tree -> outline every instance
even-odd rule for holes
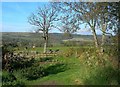
[[[80,29],[79,24],[79,20],[77,20],[75,16],[77,15],[73,14],[67,14],[65,15],[63,14],[60,20],[60,23],[59,30],[64,33],[64,34],[67,38],[68,39],[72,38],[72,34],[76,32],[78,32],[76,31]]]
[[[54,8],[60,12],[62,14],[59,15],[60,17],[59,23],[56,28],[61,32],[63,32],[65,37],[67,38],[65,39],[71,39],[72,38],[72,34],[76,32],[80,29],[79,24],[80,26],[80,21],[78,20],[76,16],[78,15],[75,14],[70,12],[73,12],[69,9],[66,10],[66,8],[62,2],[52,2],[51,4],[53,8]]]
[[[89,26],[91,29],[94,37],[95,45],[97,48],[99,44],[98,45],[98,41],[95,29],[96,25],[96,20],[97,16],[96,18],[97,14],[96,15],[94,11],[96,11],[95,8],[95,4],[91,3],[87,3],[81,2],[77,3],[79,2],[74,2],[66,3],[68,2],[64,3],[71,8],[70,9],[74,10],[74,11],[77,15],[78,19],[80,20],[85,24],[89,25]]]
[[[32,25],[36,26],[37,30],[36,32],[37,32],[41,31],[43,34],[42,38],[44,39],[44,53],[46,53],[48,42],[48,38],[49,30],[53,29],[55,26],[55,22],[58,21],[58,11],[53,8],[52,7],[48,5],[50,7],[45,6],[42,8],[39,7],[37,12],[36,13],[31,15],[28,19],[28,22]]]
[[[108,3],[96,3],[96,9],[99,10],[101,10],[97,12],[99,16],[97,18],[97,26],[99,26],[99,28],[102,32],[102,40],[100,41],[102,41],[101,45],[102,47],[105,43],[105,34],[107,29],[107,25],[108,21],[107,22],[108,12],[108,7],[107,9]]]
[[[105,40],[105,36],[107,28],[108,20],[107,13],[108,15],[108,5],[107,1],[106,3],[90,2],[66,2],[62,3],[57,3],[59,4],[58,7],[61,8],[66,11],[66,10],[70,10],[72,12],[68,14],[74,14],[76,15],[75,18],[80,21],[82,21],[78,23],[83,24],[84,24],[90,27],[91,30],[93,35],[96,48],[98,48],[100,44],[98,41],[98,39],[96,31],[98,28],[99,26],[99,29],[103,32],[102,39],[102,45],[104,45]]]
[[[66,2],[62,3],[57,3],[59,4],[58,7],[63,9],[64,10],[69,10],[74,11],[70,13],[72,14],[76,14],[76,19],[82,22],[82,24],[86,24],[90,26],[89,27],[91,28],[94,38],[96,48],[97,46],[98,48],[98,41],[95,29],[96,25],[97,21],[96,23],[97,15],[94,11],[96,11],[95,8],[95,4],[91,3],[83,2]]]
[[[119,46],[120,40],[120,2],[113,2],[115,3],[111,2],[109,4],[110,11],[110,15],[111,19],[110,17],[111,21],[111,26],[108,27],[112,28],[110,27],[112,26],[116,26],[115,30],[114,28],[114,32],[116,35],[115,34],[116,41],[115,39],[115,44],[117,44],[118,56],[117,54],[118,60],[118,73],[117,71],[118,75],[118,84],[120,84],[120,77],[119,79],[120,75],[120,72],[119,74],[120,68],[120,54],[119,56],[120,48],[120,44]],[[115,54],[117,52],[116,50]],[[114,47],[114,49],[115,49],[115,48]]]

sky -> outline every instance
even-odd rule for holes
[[[33,2],[3,2],[2,5],[2,32],[27,32],[31,31],[33,27],[28,23],[28,17],[32,14],[30,13],[35,12],[38,6],[41,6],[46,3],[39,2],[41,3]]]
[[[49,3],[47,2],[2,2],[2,6],[1,6],[2,8],[2,19],[0,19],[1,20],[3,21],[0,21],[0,32],[30,32],[34,31],[35,27],[34,27],[28,23],[28,18],[31,14],[32,13],[36,12],[36,11],[38,7],[42,7],[43,5]],[[82,29],[77,32],[79,34],[92,34],[89,30],[85,29]],[[55,33],[60,33],[60,31],[58,30],[54,30],[56,29],[49,31]],[[96,32],[99,34],[102,32],[98,31]],[[83,24],[82,28],[84,26]],[[1,5],[1,2],[0,4]]]

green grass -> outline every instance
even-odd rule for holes
[[[55,47],[49,47],[46,49],[50,49],[54,50],[59,49],[61,51],[65,51],[70,48],[89,48],[91,46],[76,46],[66,47],[62,46],[59,46]],[[34,50],[31,46],[31,48],[28,48],[27,51],[34,51],[43,52],[43,47],[36,47]],[[21,47],[20,46],[19,51],[25,51],[25,47]],[[18,48],[13,48],[17,51]]]
[[[38,58],[36,58],[36,63],[38,63],[44,67],[49,67],[47,68],[50,73],[48,75],[41,78],[39,78],[35,80],[28,80],[24,77],[21,74],[21,70],[15,71],[14,70],[14,74],[17,78],[17,79],[21,80],[27,85],[107,85],[111,84],[114,85],[118,84],[117,79],[117,72],[116,68],[114,68],[109,60],[107,60],[107,66],[103,67],[101,66],[97,66],[93,64],[92,65],[92,67],[87,65],[85,62],[88,61],[85,57],[86,57],[86,54],[80,54],[83,55],[78,58],[74,57],[75,56],[65,57],[64,55],[60,56],[56,56],[51,58],[42,59]],[[78,48],[78,47],[54,47],[51,49],[56,50],[54,49],[59,49],[63,52],[65,52],[69,50],[69,48]],[[34,50],[42,51],[42,48],[37,48]],[[107,54],[101,57],[103,57],[103,59],[108,57]],[[89,48],[87,47],[79,47],[79,49],[78,50],[82,49],[83,48]],[[60,65],[55,65],[58,64],[63,64],[66,66],[64,67]],[[93,54],[96,58],[99,56]],[[97,61],[93,59],[92,59],[92,62]],[[40,62],[41,61],[43,62]],[[62,70],[63,69],[65,70]]]
[[[82,67],[79,61],[79,59],[67,58],[60,58],[58,57],[57,59],[58,61],[63,63],[66,64],[67,64],[67,68],[64,72],[60,72],[56,74],[52,74],[48,76],[42,78],[34,81],[32,81],[32,84],[34,85],[38,84],[36,85],[45,84],[49,84],[53,82],[56,82],[54,83],[59,85],[60,84],[68,85],[72,84],[76,84],[75,80],[78,79],[76,75],[78,75],[76,74],[80,72],[80,67]],[[27,84],[31,84],[31,82],[31,81],[28,81]]]
[[[51,84],[58,85],[99,85],[114,84],[118,84],[117,81],[117,76],[113,73],[116,73],[116,70],[111,67],[113,66],[104,67],[106,68],[98,67],[89,67],[83,64],[82,63],[80,59],[78,58],[71,58],[73,57],[69,58],[60,57],[56,57],[52,59],[55,60],[59,61],[59,62],[67,65],[67,69],[65,71],[56,73],[57,74],[51,74],[42,78],[35,80],[33,80],[29,81],[24,79],[26,78],[21,78],[24,80],[25,84],[30,85],[53,85]],[[47,64],[47,66],[50,66],[50,64]],[[108,72],[112,71],[111,72],[111,73]],[[18,74],[19,76],[19,73]],[[114,77],[111,77],[112,76]]]

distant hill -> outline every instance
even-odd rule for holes
[[[42,33],[38,33],[24,32],[2,32],[2,39],[3,43],[11,43],[9,42],[20,44],[21,43],[25,45],[32,44],[37,44],[42,45],[44,41],[43,40],[41,37],[42,37]],[[49,42],[53,44],[60,44],[63,40],[67,40],[69,38],[67,37],[62,33],[50,33],[49,36]],[[72,34],[72,38],[81,38],[85,40],[93,40],[93,36],[91,35],[86,35]],[[99,35],[98,38],[101,38],[101,35]]]

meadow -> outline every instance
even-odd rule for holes
[[[95,47],[91,46],[76,46],[72,47],[52,47],[47,48],[50,49],[54,50],[59,49],[59,52],[56,54],[58,55],[41,57],[38,56],[33,58],[32,56],[28,58],[24,58],[23,56],[20,60],[20,57],[14,57],[11,63],[9,63],[13,70],[11,71],[13,72],[9,72],[3,69],[2,77],[2,81],[3,87],[7,85],[15,86],[19,86],[18,85],[22,87],[24,86],[37,85],[118,85],[119,81],[118,74],[119,73],[118,69],[117,52],[115,52],[115,49],[109,49],[111,48],[107,46],[104,54],[100,53],[96,51]],[[29,52],[34,50],[40,52],[37,54],[42,53],[43,48],[41,47],[37,47],[34,49],[29,49],[26,51],[25,50],[24,48],[19,49],[20,51],[24,51],[25,54],[25,52],[30,51]],[[17,48],[14,48],[14,51],[17,52]],[[17,59],[18,59],[18,61],[14,61]]]
[[[7,85],[14,87],[22,87],[38,85],[38,86],[43,85],[117,85],[120,83],[119,76],[120,70],[119,72],[118,61],[118,55],[119,53],[117,44],[110,44],[113,42],[106,42],[106,44],[104,47],[104,52],[102,52],[93,45],[95,44],[88,42],[87,43],[80,41],[79,43],[75,44],[75,42],[71,43],[70,42],[66,43],[61,42],[67,38],[62,35],[64,34],[50,34],[49,45],[47,48],[47,53],[43,53],[43,40],[41,40],[39,36],[42,34],[28,33],[3,33],[3,42],[1,46],[2,50],[2,71],[0,75],[2,77],[2,81],[1,85],[4,87],[9,86]],[[94,40],[92,39],[92,35],[73,35],[73,38],[80,38],[90,40]],[[111,40],[107,38],[108,41],[112,41]],[[101,36],[98,37],[101,38]],[[34,48],[32,47],[35,46]]]
[[[20,87],[39,86],[43,87],[43,85],[50,86],[57,85],[55,86],[61,85],[62,87],[65,85],[71,86],[80,85],[96,85],[94,86],[120,85],[120,61],[119,56],[120,47],[119,43],[120,37],[119,33],[120,23],[119,19],[120,19],[119,8],[120,10],[120,3],[103,2],[79,2],[73,1],[75,2],[71,2],[66,1],[62,2],[61,1],[57,3],[53,1],[44,2],[38,3],[40,2],[31,3],[25,2],[19,3],[17,2],[13,4],[12,2],[8,3],[3,2],[2,6],[3,14],[8,14],[3,16],[3,23],[4,27],[3,32],[1,30],[1,37],[2,41],[0,41],[0,58],[1,56],[0,65],[1,66],[0,73],[1,80],[0,86],[5,87]]]

